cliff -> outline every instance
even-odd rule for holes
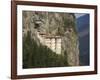
[[[45,36],[52,37],[60,36],[61,40],[61,54],[59,54],[59,55],[64,57],[66,60],[68,65],[65,66],[80,66],[79,65],[79,46],[78,35],[76,29],[75,30],[76,23],[74,14],[69,13],[65,13],[49,12],[38,12],[32,11],[34,12],[30,11],[23,11],[23,21],[22,19],[23,23],[23,39],[29,35],[30,35],[32,40],[34,40],[34,42],[35,42],[37,46],[45,46],[50,49],[48,46],[42,44],[40,38],[38,37],[37,32],[42,33],[46,34],[45,35]],[[53,53],[56,55],[56,52]],[[28,54],[32,54],[34,53],[30,53]],[[53,52],[52,48],[51,51]],[[25,47],[24,50],[26,50]],[[29,32],[30,34],[27,33]],[[66,65],[62,65],[64,66]]]

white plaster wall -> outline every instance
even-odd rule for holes
[[[10,0],[0,0],[0,80],[10,80],[11,68],[10,70],[11,66],[11,9]],[[87,75],[75,76],[71,76],[67,77],[69,76],[59,77],[46,78],[30,79],[26,79],[29,80],[100,80],[100,61],[99,63],[100,59],[100,55],[99,52],[100,54],[100,49],[98,49],[98,75]],[[100,0],[34,0],[32,1],[37,1],[50,2],[65,3],[81,4],[97,5],[98,5],[99,9],[98,7],[98,15],[99,13],[98,17],[100,17]],[[100,27],[98,27],[98,34],[100,34]],[[100,48],[100,42],[98,42],[98,48]],[[100,35],[98,38],[98,41],[100,41]],[[100,18],[97,20],[100,21]],[[97,25],[100,26],[100,23]]]

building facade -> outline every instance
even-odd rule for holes
[[[56,54],[61,54],[61,37],[59,36],[50,36],[44,33],[37,32],[37,36],[39,39],[41,44],[45,45],[46,46],[52,50],[52,51],[58,53]]]

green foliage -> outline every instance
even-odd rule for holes
[[[34,39],[31,39],[30,33],[29,32],[27,36],[23,38],[23,68],[28,68],[43,67],[62,67],[60,66],[64,67],[62,66],[68,66],[67,59],[67,58],[62,55],[59,55],[54,52],[50,49],[45,46],[41,45],[38,46]]]
[[[69,29],[72,28],[73,32],[76,34],[77,33],[76,28],[76,23],[75,19],[76,21],[74,14],[73,13],[69,15],[73,17],[74,18],[64,17],[63,15],[63,22],[62,23],[58,22],[63,26],[59,26],[57,29],[57,35],[64,36],[64,34],[68,28]],[[68,16],[67,14],[66,16]]]
[[[63,21],[64,22],[64,26],[63,27],[65,32],[66,30],[66,28],[72,28],[77,35],[76,26],[76,22],[75,15],[72,13],[69,14],[73,16],[73,20],[72,21],[69,17],[69,20],[66,16]]]

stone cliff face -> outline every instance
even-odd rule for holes
[[[66,36],[62,37],[62,51],[65,51],[61,53],[64,53],[64,56],[67,56],[67,60],[69,65],[72,66],[73,66],[77,65],[75,66],[79,65],[79,44],[77,40],[78,40],[77,37],[77,35],[73,32],[69,32],[71,33],[65,33],[65,35]]]
[[[61,36],[61,55],[66,56],[67,61],[70,67],[71,66],[78,66],[79,64],[79,45],[78,36],[77,32],[75,28],[75,18],[74,14],[67,13],[63,13],[49,12],[37,12],[33,11],[35,12],[29,11],[23,11],[23,37],[27,35],[28,32],[30,32],[32,37],[36,42],[39,46],[41,44],[39,39],[37,35],[37,32],[44,33],[49,36]]]

